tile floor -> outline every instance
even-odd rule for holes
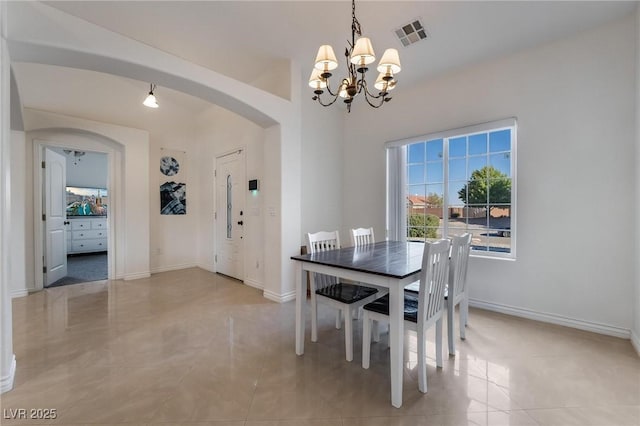
[[[321,309],[319,343],[311,344],[308,330],[305,356],[297,357],[294,352],[294,303],[276,304],[263,298],[260,291],[197,268],[158,274],[148,279],[76,285],[50,289],[14,301],[14,348],[18,367],[14,390],[1,396],[2,425],[25,424],[102,425],[125,424],[146,425],[281,426],[565,425],[640,425],[640,359],[628,341],[472,309],[466,341],[457,340],[457,356],[445,358],[444,369],[435,369],[433,344],[428,347],[428,394],[421,394],[417,388],[415,338],[407,333],[403,408],[395,409],[390,404],[386,335],[372,349],[372,369],[361,369],[360,325],[356,326],[355,361],[345,362],[342,332],[333,329],[334,317],[329,308]],[[10,420],[12,409],[56,409],[56,420]]]

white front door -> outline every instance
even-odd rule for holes
[[[45,237],[44,272],[45,276],[44,285],[48,286],[67,275],[66,230],[65,226],[66,216],[66,157],[45,147],[44,192],[44,211]]]
[[[244,281],[244,251],[243,247],[244,223],[246,216],[244,211],[245,199],[248,190],[245,178],[245,160],[244,151],[240,150],[231,154],[216,158],[216,213],[215,217],[216,243],[216,252],[215,259],[217,272]]]

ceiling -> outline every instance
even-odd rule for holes
[[[336,75],[345,69],[341,55],[350,36],[351,3],[343,1],[132,1],[51,1],[49,5],[108,29],[250,84],[267,70],[291,58],[300,64],[306,77],[310,72],[318,46],[331,43],[341,63]],[[398,76],[398,91],[440,74],[478,62],[506,55],[581,31],[621,17],[635,10],[636,2],[594,1],[578,2],[552,1],[469,1],[357,1],[356,14],[362,26],[363,35],[370,37],[378,57],[388,47],[398,48],[403,69]],[[55,97],[43,95],[41,90],[48,90],[39,75],[52,67],[28,64],[14,67],[24,105],[39,108],[39,103]],[[403,48],[393,31],[419,17],[428,31],[429,39]],[[85,80],[94,80],[96,73],[74,70],[67,73],[62,69],[56,71],[56,90],[77,90],[78,72],[85,74]],[[204,107],[197,102],[180,98],[187,95],[170,93],[172,99],[194,109]],[[100,83],[105,84],[120,78],[99,76]],[[76,106],[86,116],[93,106]],[[119,90],[127,90],[124,83],[115,83]]]

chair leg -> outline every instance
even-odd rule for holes
[[[363,315],[363,332],[362,355],[362,366],[364,369],[368,369],[370,365],[371,334],[372,330],[371,331],[373,321],[365,311]]]
[[[335,328],[337,329],[341,329],[342,323],[342,311],[339,309],[338,308],[336,315],[336,319]]]
[[[417,348],[418,368],[418,374],[419,388],[420,392],[425,393],[427,392],[426,362],[426,340],[425,331],[420,329],[420,326],[418,329],[418,334],[417,338],[418,342]]]
[[[465,328],[467,324],[468,319],[468,301],[465,296],[461,301],[459,311],[460,309],[459,317],[460,325],[459,323],[460,333],[460,337],[463,341],[466,338],[465,333]]]
[[[455,306],[448,300],[446,305],[447,315],[447,319],[448,345],[449,355],[455,355],[455,351],[454,328],[454,316]]]
[[[373,341],[377,343],[378,342],[380,341],[380,336],[379,323],[377,320],[373,320],[372,323],[373,337]]]
[[[345,320],[345,340],[346,360],[350,362],[353,360],[353,319],[352,321],[353,311],[349,306],[344,314]]]
[[[317,300],[313,291],[311,294],[311,341],[313,342],[317,342]]]
[[[443,346],[442,348],[443,321],[442,317],[436,321],[436,363],[437,367],[442,368],[443,366]]]

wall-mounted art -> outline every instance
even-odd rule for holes
[[[161,148],[160,165],[160,211],[162,215],[182,215],[186,214],[186,176],[185,151],[172,150]]]

